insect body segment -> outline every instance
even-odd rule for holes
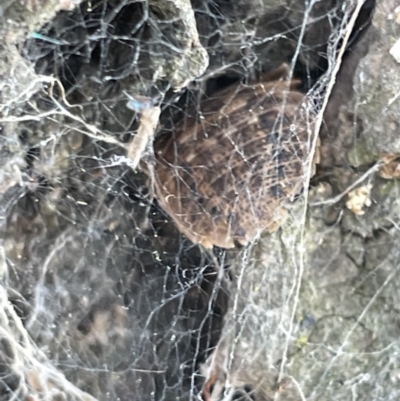
[[[155,166],[156,190],[161,206],[169,213],[183,233],[195,243],[199,243],[208,248],[215,246],[231,248],[237,243],[246,245],[266,229],[271,231],[281,224],[285,214],[284,205],[292,201],[302,191],[310,150],[310,130],[307,123],[308,114],[304,106],[305,96],[295,89],[290,89],[286,81],[275,81],[246,86],[236,85],[218,92],[203,102],[200,113],[203,119],[189,118],[177,126],[172,136],[166,141],[155,142],[156,162]]]

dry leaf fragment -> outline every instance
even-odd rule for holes
[[[370,191],[371,193],[372,185],[368,184],[355,189],[348,194],[348,199],[346,203],[346,207],[351,210],[354,214],[358,215],[362,215],[366,212],[363,209],[364,206],[367,207],[371,206]]]
[[[380,176],[385,179],[389,179],[400,178],[400,158],[392,155],[385,155],[382,159],[385,164],[380,168],[379,173]]]

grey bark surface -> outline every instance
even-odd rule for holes
[[[320,97],[337,61],[326,45],[342,38],[356,1],[347,1],[333,13],[336,1],[318,2],[308,10],[304,1],[220,2],[217,11],[204,1],[109,1],[106,16],[113,31],[92,30],[79,19],[90,14],[88,3],[60,2],[10,2],[0,7],[0,285],[0,400],[198,400],[203,383],[211,372],[219,373],[211,398],[228,400],[240,396],[260,400],[398,400],[400,396],[400,327],[399,176],[400,67],[395,46],[400,37],[400,10],[395,0],[379,0],[371,24],[344,58],[326,109],[320,134],[322,160],[308,191],[289,210],[289,220],[276,233],[266,234],[248,248],[218,258],[193,245],[181,235],[169,218],[152,203],[151,177],[130,168],[126,152],[139,126],[142,96],[160,101],[162,111],[157,138],[169,133],[187,104],[197,104],[200,89],[211,92],[221,77],[254,79],[285,62],[290,64],[295,58],[311,72],[328,57],[326,71],[315,83],[310,75],[311,96]],[[147,147],[143,157],[151,167],[152,151]],[[221,267],[227,259],[230,263],[222,280]],[[98,56],[98,42],[110,51]],[[181,95],[188,84],[195,94]],[[114,10],[122,6],[127,7],[123,15]],[[136,111],[127,103],[134,98]]]

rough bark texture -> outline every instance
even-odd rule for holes
[[[162,107],[157,139],[169,134],[175,123],[197,109],[201,93],[209,94],[233,82],[256,80],[284,62],[291,64],[294,76],[302,80],[302,87],[320,106],[355,2],[246,1],[112,1],[104,2],[8,2],[0,7],[0,281],[0,400],[190,400],[200,397],[203,384],[210,375],[217,379],[210,391],[212,399],[248,397],[258,400],[398,400],[400,396],[400,322],[399,181],[400,66],[395,45],[400,38],[400,11],[396,0],[380,0],[369,24],[374,1],[366,1],[358,19],[326,110],[320,134],[323,157],[309,191],[290,209],[288,222],[277,232],[263,236],[255,245],[229,253],[223,250],[205,251],[184,238],[153,200],[151,174],[131,170],[125,150],[137,131],[144,96]],[[143,158],[152,166],[151,145]]]

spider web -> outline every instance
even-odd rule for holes
[[[1,244],[0,331],[0,400],[293,400],[398,400],[400,384],[398,290],[398,203],[397,170],[396,115],[390,107],[399,99],[397,85],[388,107],[382,105],[379,85],[363,92],[373,73],[362,60],[367,53],[375,1],[228,1],[220,0],[166,1],[106,0],[50,4],[54,11],[46,11],[30,0],[20,7],[11,2],[0,8],[4,24],[1,95],[0,112],[2,169],[0,175]],[[289,218],[277,232],[267,233],[241,249],[205,249],[186,238],[158,202],[153,188],[154,142],[173,135],[175,127],[200,111],[201,100],[230,85],[250,85],[280,66],[285,63],[314,108],[315,129],[310,134],[310,148],[323,154],[315,177],[307,170],[304,193],[288,208]],[[374,24],[382,28],[382,15],[392,14],[388,20],[398,25],[395,2],[387,0],[375,11]],[[378,174],[384,161],[389,161],[385,177]],[[376,139],[383,127],[389,139]],[[379,113],[366,106],[379,102]]]

